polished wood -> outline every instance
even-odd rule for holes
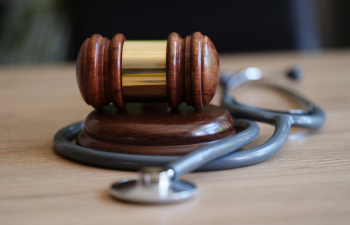
[[[198,109],[202,107],[203,106],[202,95],[202,81],[201,83],[202,77],[202,68],[201,64],[202,62],[201,58],[202,54],[202,40],[203,36],[200,32],[196,32],[192,35],[191,44],[190,54],[191,66],[191,71],[190,75],[191,79],[190,78],[191,84],[191,90],[193,106]]]
[[[97,168],[75,162],[59,155],[53,148],[53,136],[61,127],[83,120],[93,109],[82,101],[75,80],[74,65],[48,65],[41,67],[0,67],[0,76],[0,128],[0,224],[12,225],[23,224],[73,224],[77,225],[106,224],[138,225],[143,224],[238,224],[253,225],[258,224],[299,225],[348,224],[350,220],[350,151],[349,147],[350,127],[350,50],[336,51],[301,53],[297,52],[226,54],[220,55],[220,63],[222,70],[238,71],[248,66],[263,66],[283,69],[295,65],[302,65],[305,71],[305,78],[294,87],[313,102],[323,108],[327,114],[327,121],[324,127],[319,130],[312,131],[300,128],[293,128],[285,146],[279,152],[269,159],[251,166],[228,170],[187,174],[182,178],[195,183],[199,190],[197,198],[183,203],[153,206],[129,204],[117,201],[110,197],[108,187],[114,182],[123,178],[134,178],[138,175],[134,172]],[[240,98],[241,90],[232,93],[239,101],[280,110],[293,107],[283,96],[276,96],[274,91],[266,95],[261,88],[251,87],[243,93],[245,99]],[[255,146],[267,140],[274,130],[273,126],[260,123],[261,133],[258,139],[248,147]],[[211,104],[218,105],[222,90],[218,89]]]
[[[218,55],[216,50],[215,47],[211,41],[207,36],[203,36],[202,39],[202,43],[201,70],[201,82],[202,100],[202,104],[205,105],[209,104],[213,97],[216,91],[218,84],[220,73],[217,72],[220,71],[220,64]]]
[[[191,94],[192,96],[191,87],[191,63],[185,63],[184,67],[184,71],[185,83],[184,81],[185,89],[185,100],[186,104],[191,105],[192,105],[192,99]],[[191,36],[187,36],[185,40],[185,62],[190,62],[191,56],[190,57],[191,43]]]
[[[76,76],[79,89],[82,96],[85,102],[90,105],[90,103],[87,84],[87,60],[87,46],[89,42],[89,39],[86,39],[82,45],[79,52],[76,65]]]
[[[123,34],[116,34],[110,42],[107,38],[104,38],[100,35],[96,34],[85,40],[79,52],[76,67],[76,75],[79,89],[84,100],[89,105],[91,105],[95,108],[99,108],[112,102],[116,107],[123,108],[125,104],[122,97],[121,84],[121,62],[123,42],[126,40]]]
[[[185,102],[197,109],[209,104],[215,94],[219,79],[220,67],[217,51],[209,38],[196,31],[194,34],[183,39],[176,33],[171,33],[166,41],[126,41],[124,35],[118,34],[111,41],[97,34],[86,40],[83,44],[78,55],[76,71],[79,89],[85,102],[98,110],[111,102],[118,108],[123,109],[126,102],[168,102],[169,106],[174,109],[178,108],[181,103]]]
[[[88,88],[90,104],[97,108],[98,108],[102,106],[100,99],[99,93],[99,78],[102,76],[98,76],[99,71],[100,72],[98,67],[101,62],[99,59],[101,55],[99,54],[99,50],[102,37],[99,35],[93,35],[90,40],[88,44],[88,48],[87,63],[88,78],[87,81],[86,80]]]
[[[234,123],[229,113],[221,107],[210,105],[203,107],[199,110],[195,110],[193,107],[182,104],[177,110],[173,110],[165,103],[144,104],[136,103],[130,103],[124,109],[120,110],[111,105],[103,108],[99,110],[95,110],[87,116],[84,126],[84,130],[77,139],[77,144],[86,147],[98,150],[112,152],[131,154],[154,155],[183,155],[200,147],[207,145],[236,133],[234,127]]]
[[[125,36],[122,34],[118,34],[113,37],[113,38],[111,42],[110,53],[110,59],[109,63],[110,67],[110,79],[104,82],[110,83],[111,93],[111,98],[114,105],[119,108],[124,108],[125,104],[122,95],[122,79],[121,81],[122,73],[122,53],[123,43],[125,40]],[[108,64],[104,66],[108,67]],[[96,108],[101,108],[99,107],[93,107]]]
[[[167,89],[167,97],[169,105],[171,108],[175,109],[179,106],[181,102],[180,85],[181,85],[180,80],[182,76],[180,66],[181,49],[182,47],[181,37],[176,33],[174,32],[169,35],[167,42],[166,67]]]

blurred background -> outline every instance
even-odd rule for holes
[[[92,35],[97,33],[110,39],[117,33],[123,33],[128,40],[166,39],[169,33],[175,31],[183,37],[197,31],[209,36],[215,45],[219,53],[271,51],[318,51],[329,48],[343,48],[350,47],[350,0],[240,0],[218,1],[209,0],[165,1],[70,0],[0,0],[0,65],[11,65],[57,63],[75,61],[80,47],[84,40]]]

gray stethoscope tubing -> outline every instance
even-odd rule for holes
[[[270,157],[280,150],[287,140],[289,135],[291,126],[294,126],[315,129],[320,127],[324,124],[326,117],[322,109],[313,105],[301,97],[283,88],[278,88],[287,92],[298,99],[308,104],[310,111],[304,114],[294,114],[283,112],[279,112],[261,109],[237,103],[234,99],[230,97],[228,91],[225,91],[221,102],[223,107],[236,117],[243,117],[249,119],[267,123],[275,125],[275,130],[271,138],[261,145],[247,150],[232,153],[215,160],[221,163],[214,165],[215,161],[207,163],[202,170],[212,170],[229,169],[251,165],[262,161]]]
[[[57,151],[68,158],[91,165],[116,169],[139,170],[141,175],[138,180],[131,179],[123,180],[113,184],[110,189],[110,194],[120,200],[141,203],[168,203],[182,201],[193,197],[196,193],[196,187],[189,182],[177,179],[190,171],[210,171],[228,169],[247,166],[260,162],[270,157],[280,150],[287,140],[292,126],[304,127],[313,129],[318,128],[324,124],[326,116],[323,110],[315,106],[296,93],[280,87],[276,87],[302,102],[308,106],[308,110],[291,110],[287,112],[281,112],[262,109],[240,104],[230,97],[230,91],[243,82],[260,79],[261,75],[257,68],[247,68],[231,78],[223,78],[224,90],[221,105],[235,117],[235,126],[245,129],[236,134],[200,148],[184,156],[161,156],[137,155],[114,153],[99,151],[76,145],[71,142],[84,128],[83,121],[66,127],[57,132],[54,138],[54,146]],[[260,129],[254,120],[275,125],[275,130],[272,136],[265,143],[247,150],[235,151],[250,143],[258,137]]]
[[[312,105],[301,97],[289,92],[288,93],[302,101],[308,104],[310,110],[306,113],[300,114],[295,114],[280,112],[266,110],[240,104],[234,101],[229,95],[229,91],[225,91],[222,100],[222,106],[231,113],[234,117],[244,117],[253,120],[274,124],[276,128],[270,139],[261,145],[244,151],[234,152],[236,150],[251,142],[258,136],[259,132],[258,126],[252,121],[244,119],[235,118],[236,126],[247,128],[238,134],[224,139],[182,157],[176,156],[157,156],[137,155],[114,153],[98,151],[73,144],[70,140],[76,137],[83,128],[83,123],[81,122],[66,127],[57,132],[54,138],[54,143],[55,149],[63,155],[77,161],[96,166],[111,168],[115,169],[136,170],[146,166],[166,166],[173,169],[177,178],[186,173],[194,170],[199,171],[208,171],[228,169],[251,165],[262,161],[270,157],[280,150],[287,140],[291,126],[296,126],[310,128],[317,128],[323,125],[325,121],[325,115],[321,108]]]
[[[54,138],[54,147],[59,153],[73,160],[91,165],[115,169],[134,170],[138,170],[143,167],[150,166],[163,166],[174,169],[176,178],[195,169],[200,167],[200,170],[207,170],[205,163],[228,153],[236,150],[248,144],[257,138],[259,134],[259,127],[254,121],[243,119],[237,119],[235,122],[235,127],[244,128],[244,130],[235,135],[229,137],[218,141],[208,146],[203,147],[185,156],[160,156],[138,155],[114,153],[99,151],[76,145],[71,142],[80,133],[83,128],[83,122],[76,123],[63,128],[57,132]],[[221,164],[221,162],[217,159],[211,162],[217,164]]]
[[[308,107],[308,111],[300,113],[297,110],[295,113],[291,112],[281,112],[269,110],[262,109],[237,103],[234,99],[229,96],[229,91],[225,91],[221,103],[223,107],[231,113],[231,115],[238,117],[243,117],[249,119],[267,123],[272,124],[274,123],[276,117],[284,115],[290,120],[290,126],[302,127],[312,129],[316,129],[320,127],[325,123],[326,117],[324,111],[320,108],[314,105],[296,93],[281,87],[277,87],[270,85],[271,86],[285,92],[291,96],[304,103]]]

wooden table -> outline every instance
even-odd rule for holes
[[[196,198],[184,203],[154,206],[137,205],[119,202],[109,197],[108,188],[111,183],[125,177],[136,177],[134,172],[117,171],[80,164],[67,159],[56,153],[53,149],[52,139],[57,130],[69,124],[82,120],[92,109],[84,103],[79,93],[75,79],[75,69],[73,64],[38,67],[8,68],[0,68],[0,224],[188,224],[350,224],[350,51],[331,51],[304,54],[298,53],[284,53],[220,55],[222,69],[236,71],[248,66],[268,66],[282,68],[290,65],[301,64],[304,68],[307,76],[297,88],[311,100],[325,109],[328,119],[324,127],[317,131],[309,131],[302,129],[293,129],[290,137],[283,149],[271,158],[261,163],[248,167],[223,171],[186,174],[184,178],[192,181],[198,185],[200,192]],[[251,145],[256,145],[269,138],[273,130],[272,126],[259,123],[261,127],[261,136]],[[262,99],[254,102],[263,106],[284,106],[266,95],[261,95]],[[218,105],[220,90],[213,102]]]

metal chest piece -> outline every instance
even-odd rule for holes
[[[139,172],[140,178],[137,180],[129,180],[125,179],[113,184],[110,189],[110,194],[115,198],[119,200],[136,203],[151,204],[161,204],[178,202],[187,200],[195,196],[197,192],[197,189],[195,185],[189,182],[180,180],[174,180],[170,179],[174,176],[174,170],[161,167],[145,167]]]

